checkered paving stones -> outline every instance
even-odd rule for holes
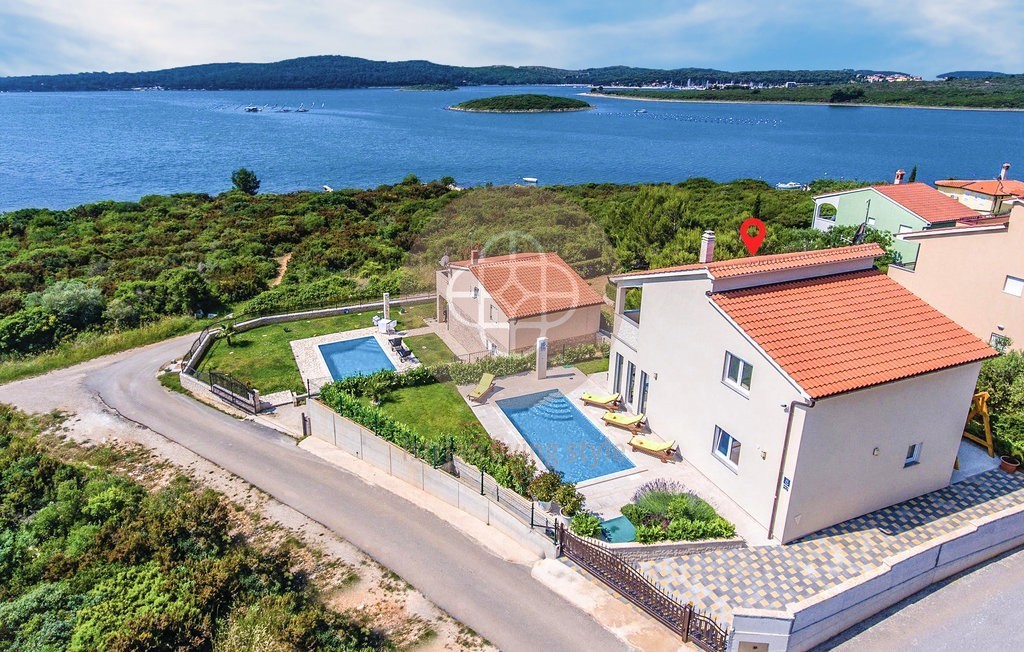
[[[877,567],[888,557],[960,528],[973,519],[1024,503],[1024,473],[1008,474],[995,470],[924,496],[841,523],[783,546],[744,548],[713,551],[680,557],[637,563],[638,570],[670,592],[682,603],[691,602],[723,623],[731,623],[733,609],[740,607],[782,609],[788,604],[803,600]]]

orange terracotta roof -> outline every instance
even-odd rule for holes
[[[936,187],[944,187],[963,188],[975,182],[971,180],[961,180],[949,179],[947,180],[939,180],[934,182]]]
[[[811,266],[858,260],[874,260],[885,253],[875,242],[859,245],[781,254],[756,256],[670,267],[618,275],[613,278],[630,278],[676,272],[707,270],[713,278],[718,279],[761,273],[781,271]]]
[[[941,180],[935,182],[936,186],[961,188],[986,195],[1003,197],[1008,196],[1024,197],[1024,182],[1012,179],[999,180],[995,179],[992,180]]]
[[[482,258],[475,264],[465,261],[452,264],[459,267],[468,267],[509,319],[518,319],[577,308],[602,304],[605,300],[596,292],[563,260],[556,253],[524,253]]]
[[[886,196],[930,223],[952,221],[965,218],[975,217],[979,214],[958,201],[924,183],[916,182],[913,183],[872,186],[874,190]]]
[[[821,398],[997,356],[995,350],[884,274],[874,269],[713,294],[711,299],[796,382],[813,398]]]

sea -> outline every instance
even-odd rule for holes
[[[426,181],[451,175],[460,186],[523,183],[523,178],[536,178],[539,185],[594,183],[676,182],[695,176],[721,181],[752,177],[772,184],[820,179],[891,180],[896,169],[918,167],[918,181],[946,178],[994,178],[1005,161],[1024,175],[1024,112],[833,106],[639,101],[593,97],[593,111],[539,114],[489,114],[448,111],[444,107],[469,99],[507,93],[541,93],[577,97],[585,87],[549,87],[468,87],[453,91],[411,91],[396,89],[249,91],[143,91],[60,93],[0,93],[0,212],[29,207],[64,208],[105,199],[134,201],[145,195],[190,192],[219,193],[229,188],[231,171],[243,166],[255,171],[265,192],[377,186],[397,182],[411,173]]]

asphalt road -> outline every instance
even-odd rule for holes
[[[262,425],[236,419],[162,387],[154,376],[159,367],[183,353],[194,338],[188,336],[89,362],[37,378],[0,386],[0,400],[30,410],[77,407],[94,395],[123,416],[144,425],[240,477],[280,501],[333,530],[403,578],[442,609],[504,650],[623,650],[627,646],[586,614],[531,578],[529,567],[501,560],[433,514],[329,464],[295,446],[290,439]]]
[[[816,652],[827,650],[856,651],[900,651],[959,652],[966,650],[992,652],[1020,650],[1020,614],[1024,599],[1024,549],[1017,549],[976,568],[929,587],[854,627],[816,649]]]

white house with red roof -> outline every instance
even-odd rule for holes
[[[960,220],[980,217],[978,212],[924,183],[903,183],[902,169],[897,174],[893,184],[879,185],[814,196],[815,205],[812,226],[818,230],[827,231],[837,225],[854,227],[864,224],[869,227],[894,234],[953,226]],[[904,264],[911,264],[914,248],[895,243],[895,251],[900,254]]]
[[[552,351],[563,346],[595,343],[600,325],[600,307],[605,301],[556,253],[522,253],[482,258],[475,250],[468,260],[450,263],[436,274],[437,302],[437,319],[470,353],[483,352],[505,354],[531,350],[540,336],[547,337]]]
[[[941,488],[949,483],[981,362],[997,352],[872,266],[882,250],[874,243],[842,248],[713,262],[617,275],[610,279],[618,288],[608,384],[622,395],[628,411],[645,414],[653,436],[677,441],[681,456],[720,488],[766,530],[769,538],[786,542],[850,518]],[[625,311],[626,295],[634,287],[642,290],[639,311]]]

